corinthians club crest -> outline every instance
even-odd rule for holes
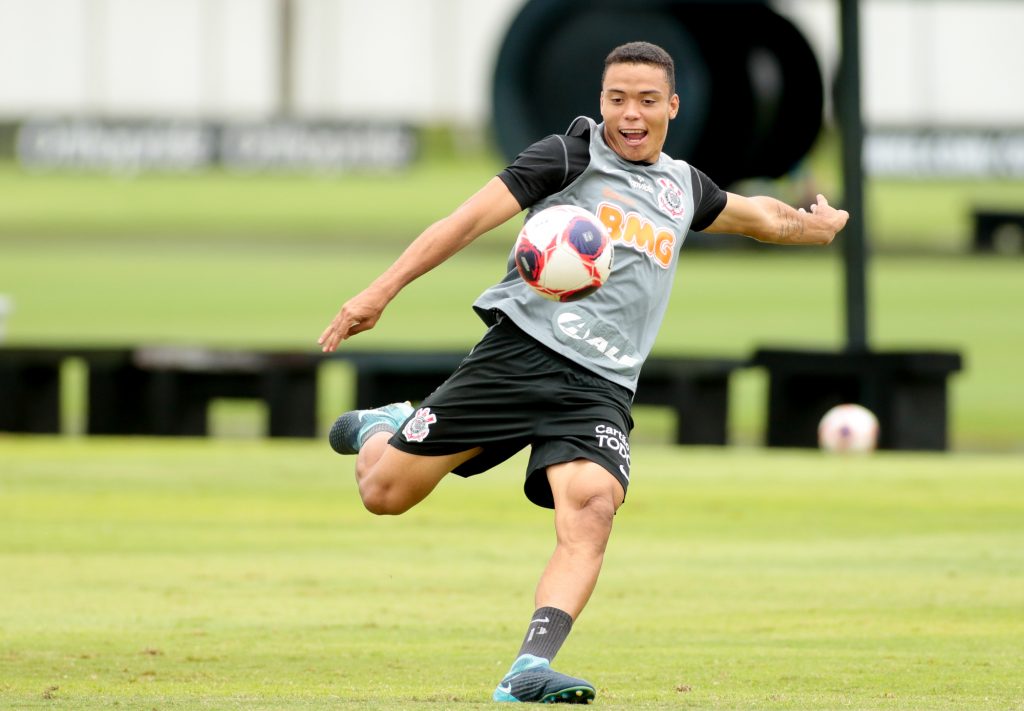
[[[437,421],[437,417],[431,411],[429,407],[417,409],[412,418],[407,422],[402,431],[403,436],[410,442],[421,442],[426,438],[429,433],[429,426]]]
[[[677,219],[683,216],[685,211],[684,206],[684,194],[681,188],[672,181],[666,178],[660,178],[657,183],[661,186],[661,190],[658,195],[658,201],[659,209],[671,217]]]

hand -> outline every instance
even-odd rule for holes
[[[334,351],[341,342],[354,335],[373,328],[379,319],[388,301],[378,296],[367,289],[345,303],[341,308],[330,324],[319,337],[318,342],[322,347],[322,351],[326,353]]]
[[[830,206],[826,198],[821,194],[817,194],[816,199],[816,203],[810,206],[810,213],[825,220],[833,236],[841,230],[846,224],[849,218],[849,213],[844,210],[839,210]],[[808,212],[803,207],[798,210],[802,213]]]

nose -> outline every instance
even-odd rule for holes
[[[625,108],[623,114],[624,118],[640,118],[639,102],[635,101],[626,101]]]

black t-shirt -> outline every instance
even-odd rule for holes
[[[498,176],[505,184],[524,210],[543,198],[561,191],[574,181],[590,165],[589,138],[569,135],[551,135],[533,144],[517,156],[513,163],[503,170]],[[694,190],[700,193],[694,198],[695,212],[690,228],[695,231],[703,230],[711,224],[725,207],[727,199],[726,192],[720,188],[704,173],[690,165]]]

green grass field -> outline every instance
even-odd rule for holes
[[[0,447],[0,709],[457,709],[490,708],[489,694],[514,655],[532,607],[532,587],[553,544],[550,514],[527,503],[521,494],[521,459],[472,480],[446,479],[434,496],[402,518],[375,518],[361,510],[347,461],[321,443],[212,440],[171,441],[4,437]],[[753,449],[717,450],[650,445],[635,449],[633,488],[619,515],[599,588],[556,664],[595,682],[601,709],[948,709],[1012,711],[1024,710],[1024,484],[1018,460],[1009,456],[884,454],[852,459]]]

